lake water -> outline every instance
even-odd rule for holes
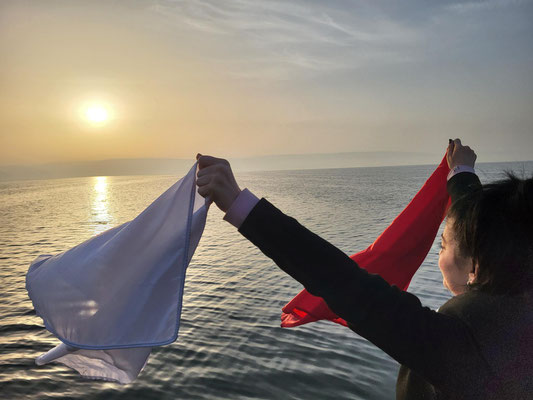
[[[58,344],[35,314],[25,288],[25,275],[30,263],[37,255],[61,252],[96,234],[131,219],[180,177],[158,176],[129,176],[125,177],[93,177],[36,181],[0,182],[0,398],[12,399],[74,398],[115,399],[393,399],[399,365],[380,350],[345,327],[324,321],[295,328],[280,328],[280,309],[302,289],[301,285],[285,274],[222,218],[223,214],[214,206],[210,209],[204,234],[187,272],[179,337],[173,344],[154,349],[147,365],[136,381],[129,385],[87,380],[63,365],[54,363],[39,367],[34,364],[34,358]],[[352,254],[367,247],[405,206],[431,173],[435,166],[395,167],[237,173],[237,181],[260,197],[264,196],[282,210],[347,253]],[[439,246],[436,242],[408,289],[420,297],[423,304],[436,309],[451,297],[443,287],[437,264]],[[532,175],[533,162],[481,164],[476,168],[483,183],[500,178],[505,168]]]

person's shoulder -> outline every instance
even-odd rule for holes
[[[478,290],[471,290],[453,297],[440,307],[439,312],[449,315],[462,316],[467,317],[473,314],[483,313],[490,314],[506,313],[508,309],[518,310],[528,308],[533,304],[533,300],[530,295],[525,294],[519,295],[492,294]]]
[[[527,295],[496,295],[487,293],[477,290],[472,290],[454,297],[447,302],[439,309],[439,313],[458,318],[468,325],[474,333],[476,331],[476,336],[496,339],[496,337],[505,337],[517,332],[529,332],[528,335],[533,335],[533,313],[531,312],[533,303],[531,297]]]
[[[479,312],[481,312],[490,307],[490,303],[495,301],[494,297],[478,291],[469,291],[453,297],[439,308],[439,312],[449,316],[458,317],[462,319],[469,319],[468,317]]]

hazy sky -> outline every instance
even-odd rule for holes
[[[224,157],[241,157],[274,154],[380,151],[414,151],[439,153],[445,149],[448,137],[461,137],[474,148],[482,161],[533,159],[533,1],[507,0],[467,1],[273,1],[261,0],[147,1],[1,0],[0,11],[0,164],[8,164],[146,157],[193,158],[197,151]],[[95,127],[83,115],[88,104],[105,105],[112,119]]]

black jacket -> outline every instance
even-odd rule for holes
[[[346,320],[351,329],[379,347],[402,365],[397,382],[397,399],[533,399],[533,333],[532,304],[531,299],[489,296],[474,291],[452,298],[436,312],[422,305],[416,296],[390,285],[378,275],[368,273],[339,249],[305,228],[293,218],[284,214],[265,199],[261,199],[242,224],[239,231],[282,269],[301,283],[311,294],[321,297],[336,314]],[[448,190],[453,200],[467,191],[480,187],[479,179],[473,174],[461,172],[448,181]]]

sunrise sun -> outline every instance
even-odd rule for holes
[[[102,104],[97,103],[93,103],[88,105],[84,107],[83,114],[84,119],[88,122],[93,125],[104,125],[109,121],[111,116],[109,106]]]

